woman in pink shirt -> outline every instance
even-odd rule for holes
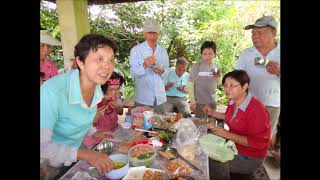
[[[117,73],[113,72],[113,73],[110,78],[107,82],[106,84],[101,86],[103,91],[105,95],[101,102],[97,105],[98,109],[102,109],[106,108],[102,114],[98,112],[95,118],[93,123],[97,130],[104,131],[112,131],[119,125],[117,124],[118,118],[118,114],[121,115],[123,114],[123,107],[121,104],[121,100],[120,87],[122,84],[124,80],[122,76],[121,76]]]
[[[213,134],[235,142],[237,149],[239,153],[229,163],[229,167],[231,178],[232,178],[233,173],[250,175],[252,173],[262,164],[265,157],[266,157],[270,142],[270,121],[269,112],[259,99],[253,96],[248,91],[250,80],[248,74],[242,70],[235,70],[228,73],[224,76],[222,81],[224,88],[224,92],[230,101],[229,102],[227,109],[225,113],[220,113],[206,106],[204,110],[207,114],[211,115],[219,119],[223,119],[229,127],[229,132],[222,127],[211,127],[211,133]]]
[[[44,73],[44,76],[42,80],[45,81],[54,76],[58,74],[57,68],[55,64],[51,60],[47,59],[48,55],[52,52],[52,50],[51,46],[60,46],[61,44],[61,43],[50,35],[47,30],[40,30],[40,72]]]
[[[111,132],[115,130],[118,126],[118,115],[122,115],[123,113],[123,107],[121,101],[121,97],[120,88],[123,82],[124,82],[124,78],[122,76],[115,72],[113,72],[109,80],[103,85],[101,87],[104,94],[104,98],[102,100],[97,106],[98,110],[93,122],[93,126],[99,131],[106,132]],[[83,142],[87,147],[90,147],[100,142],[100,140],[93,137],[87,136],[85,136]]]

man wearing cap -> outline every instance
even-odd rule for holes
[[[44,76],[42,80],[45,81],[54,76],[58,74],[58,71],[56,65],[51,60],[47,59],[47,57],[52,51],[51,46],[61,46],[61,43],[57,40],[51,36],[47,30],[40,30],[40,72],[44,73]]]
[[[130,70],[131,74],[135,81],[135,106],[147,106],[154,107],[157,113],[164,113],[164,104],[166,101],[166,95],[164,83],[164,77],[165,73],[169,68],[169,61],[168,54],[165,48],[157,43],[160,33],[160,24],[157,20],[149,19],[145,21],[143,28],[143,34],[146,40],[142,43],[135,46],[131,49],[130,56]]]
[[[275,40],[276,34],[277,23],[273,16],[264,16],[256,20],[254,24],[246,26],[244,30],[252,29],[252,41],[254,46],[245,50],[240,56],[238,60],[235,68],[245,70],[248,74],[250,78],[250,84],[249,91],[255,96],[262,101],[268,110],[270,115],[271,135],[276,133],[276,127],[278,120],[280,112],[280,42]],[[264,63],[257,63],[256,61],[257,59],[264,60]]]

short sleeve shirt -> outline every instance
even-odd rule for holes
[[[52,130],[52,143],[69,145],[73,147],[79,147],[83,138],[88,132],[91,125],[92,125],[93,119],[97,111],[97,104],[103,99],[103,94],[100,85],[97,85],[95,89],[92,101],[89,108],[83,99],[80,87],[79,70],[75,69],[54,77],[45,82],[40,88],[40,128],[47,128]]]
[[[216,65],[214,64],[209,65],[200,61],[192,66],[190,73],[189,80],[190,81],[194,83],[194,88],[195,100],[197,103],[204,104],[209,104],[215,101],[215,94],[217,86],[217,80],[213,77],[212,73],[211,75],[208,74],[212,72],[212,68],[216,67]]]

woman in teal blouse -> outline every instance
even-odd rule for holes
[[[89,34],[82,37],[75,47],[74,53],[78,69],[68,71],[67,73],[56,76],[50,79],[43,84],[40,89],[40,119],[41,135],[40,142],[41,158],[47,158],[50,162],[50,166],[58,168],[64,166],[68,166],[73,162],[80,160],[84,160],[93,166],[97,168],[98,171],[103,172],[109,171],[113,168],[113,164],[107,155],[92,150],[84,149],[79,149],[84,136],[88,134],[98,137],[103,138],[105,134],[96,131],[96,129],[91,125],[97,110],[97,105],[103,97],[100,85],[105,83],[110,77],[114,68],[114,62],[115,46],[112,41],[101,35]]]

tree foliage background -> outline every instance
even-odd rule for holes
[[[275,17],[279,24],[277,39],[280,39],[280,0],[239,1],[223,0],[204,0],[200,1],[194,0],[155,0],[153,1],[147,1],[131,3],[121,3],[95,6],[88,6],[90,28],[91,32],[102,34],[111,38],[116,44],[118,50],[116,56],[117,63],[116,67],[124,73],[126,81],[125,86],[125,97],[130,98],[134,95],[134,82],[130,75],[129,55],[131,48],[139,42],[145,41],[142,35],[142,25],[145,19],[150,18],[155,18],[161,22],[161,35],[159,40],[162,45],[167,48],[170,61],[170,67],[173,67],[176,59],[180,56],[185,56],[190,63],[188,70],[190,70],[192,64],[200,60],[200,47],[203,42],[209,40],[213,40],[217,45],[217,55],[213,61],[219,63],[223,74],[227,73],[233,69],[237,59],[242,51],[246,48],[252,46],[251,39],[251,31],[244,31],[246,25],[254,23],[255,20],[263,15],[271,15]],[[58,39],[60,39],[60,34],[58,21],[58,17],[55,7],[52,8],[48,2],[42,0],[40,12],[40,23],[41,27],[47,29]],[[55,62],[59,68],[63,67],[62,49],[56,48],[50,57]],[[226,106],[227,100],[220,85],[217,91],[218,103]]]

